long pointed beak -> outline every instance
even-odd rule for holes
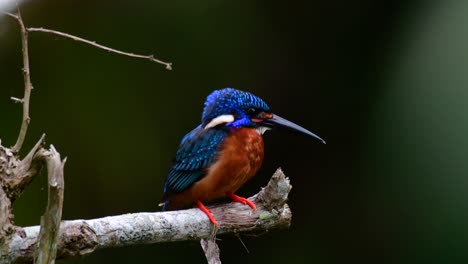
[[[309,136],[313,137],[319,140],[324,144],[326,144],[326,142],[321,138],[315,134],[308,130],[296,124],[281,117],[277,115],[273,114],[272,118],[268,118],[262,119],[261,125],[268,127],[273,128],[275,127],[288,129]]]

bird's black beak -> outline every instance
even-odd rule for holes
[[[271,114],[269,114],[268,118],[262,118],[260,124],[267,127],[273,128],[277,127],[279,128],[283,128],[309,136],[313,137],[319,140],[324,144],[326,144],[326,142],[321,138],[315,134],[308,130],[296,124],[281,117],[277,115]]]

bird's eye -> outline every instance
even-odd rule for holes
[[[248,108],[247,110],[247,114],[252,116],[256,114],[257,112],[258,111],[254,108]]]

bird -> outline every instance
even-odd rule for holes
[[[317,139],[325,144],[324,140],[312,132],[271,112],[270,108],[265,101],[249,92],[231,88],[224,88],[213,92],[207,96],[202,113],[201,124],[183,137],[178,148],[172,165],[166,176],[161,202],[162,210],[175,210],[195,205],[205,214],[213,225],[220,226],[205,204],[223,197],[231,198],[235,202],[239,202],[250,207],[255,211],[257,206],[251,201],[234,193],[257,173],[262,164],[264,156],[264,144],[262,136],[268,130],[275,128],[285,128]]]

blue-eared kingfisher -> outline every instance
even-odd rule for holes
[[[256,210],[255,204],[249,200],[234,194],[239,188],[255,175],[263,161],[264,153],[263,132],[276,127],[289,129],[315,138],[325,143],[320,137],[300,126],[272,113],[269,106],[260,98],[248,92],[230,88],[213,91],[206,99],[202,115],[202,123],[182,138],[174,162],[166,177],[161,205],[164,210],[172,210],[194,205],[203,211],[214,225],[219,225],[209,210],[203,204],[222,197],[228,197],[235,201],[247,205]]]

